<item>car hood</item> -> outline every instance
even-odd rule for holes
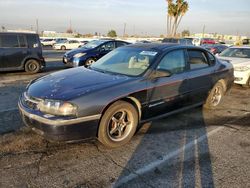
[[[87,53],[93,50],[93,49],[86,48],[82,47],[83,48],[79,48],[71,50],[65,53],[65,56],[69,57],[73,56],[78,53]]]
[[[103,73],[81,67],[77,67],[79,68],[74,68],[50,74],[35,80],[30,83],[27,89],[27,92],[30,96],[43,99],[66,100],[70,100],[89,93],[120,84],[127,82],[130,80],[134,79],[134,78],[121,75],[114,75],[106,73]]]
[[[230,61],[233,65],[234,66],[250,66],[250,58],[241,58],[231,57],[227,57],[219,56],[219,59],[226,60]]]

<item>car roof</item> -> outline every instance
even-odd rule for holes
[[[244,49],[250,49],[250,46],[232,46],[229,48],[233,48]]]
[[[32,33],[20,32],[0,32],[0,34],[18,34],[31,35],[38,35],[36,33]]]
[[[149,50],[163,51],[170,48],[175,47],[182,47],[184,46],[177,43],[134,43],[136,44],[132,44],[124,47],[140,48],[141,48]]]

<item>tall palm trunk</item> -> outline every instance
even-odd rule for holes
[[[183,15],[181,15],[180,19],[178,21],[176,29],[177,30],[182,19]]]

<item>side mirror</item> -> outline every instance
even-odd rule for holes
[[[155,70],[155,72],[153,74],[153,79],[155,79],[165,77],[169,77],[173,74],[168,70],[159,69]]]

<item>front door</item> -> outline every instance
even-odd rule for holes
[[[165,71],[163,70],[170,72],[172,76],[153,79],[149,81],[149,85],[152,89],[148,90],[148,118],[164,114],[166,113],[182,107],[186,105],[187,101],[188,87],[186,73],[185,74],[186,68],[186,62],[185,53],[182,49],[180,50],[175,50],[168,53],[163,57],[158,66],[155,70]]]

